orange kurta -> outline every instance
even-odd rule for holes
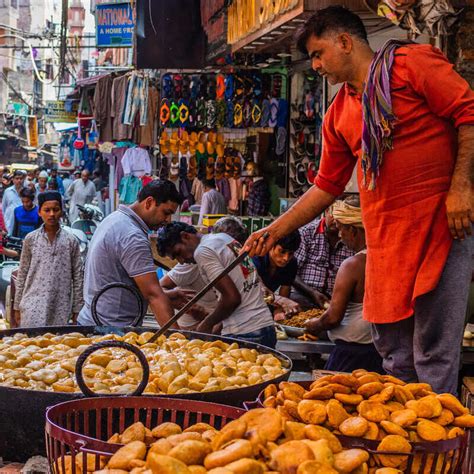
[[[341,194],[351,176],[353,167],[357,163],[361,202],[368,249],[364,306],[364,319],[374,323],[391,323],[413,316],[415,298],[436,288],[453,241],[448,228],[445,204],[457,155],[457,127],[464,124],[474,125],[474,94],[467,83],[456,72],[439,50],[427,45],[410,45],[397,48],[391,78],[391,93],[394,114],[397,118],[394,131],[394,149],[385,153],[374,191],[368,191],[362,186],[361,151],[362,116],[361,97],[346,84],[339,92],[324,118],[322,161],[315,183],[321,189],[334,195]]]

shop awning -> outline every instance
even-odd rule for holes
[[[362,19],[370,35],[393,26],[391,22],[373,13],[367,6],[364,0],[340,0],[336,2],[329,0],[298,0],[292,8],[276,15],[269,21],[265,21],[255,30],[255,25],[249,29],[248,33],[236,23],[236,29],[232,38],[236,41],[232,41],[232,52],[262,53],[289,52],[294,48],[294,34],[298,27],[303,23],[317,10],[336,4],[343,5],[358,14]],[[232,13],[229,13],[228,22],[232,24]]]

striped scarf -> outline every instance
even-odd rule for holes
[[[375,189],[375,184],[382,162],[384,152],[393,148],[393,130],[397,119],[393,113],[390,86],[390,79],[396,48],[411,42],[396,40],[389,40],[384,45],[375,55],[370,67],[367,81],[362,98],[363,118],[362,145],[362,156],[363,186],[369,190]]]

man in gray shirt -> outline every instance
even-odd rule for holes
[[[204,189],[204,193],[202,199],[199,218],[198,225],[202,225],[204,214],[227,214],[227,208],[224,196],[220,192],[216,190],[216,186],[214,178],[209,180],[203,180]]]
[[[84,306],[79,314],[78,323],[82,325],[95,325],[91,312],[91,303],[94,296],[107,285],[113,283],[123,283],[139,289],[145,309],[149,303],[159,325],[164,324],[173,314],[171,296],[179,297],[178,293],[165,293],[159,284],[154,263],[148,235],[151,230],[155,230],[169,222],[182,200],[174,184],[166,180],[155,180],[142,188],[138,195],[138,200],[129,207],[123,206],[108,216],[98,227],[91,241],[85,266],[84,287]],[[135,296],[127,289],[114,289],[104,293],[98,301],[97,310],[102,325],[127,326],[136,318],[138,305]]]

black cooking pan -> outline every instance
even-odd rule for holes
[[[78,393],[66,393],[28,390],[0,386],[0,456],[6,460],[17,461],[23,461],[34,455],[45,455],[44,434],[45,412],[47,407],[66,401],[83,397]],[[205,401],[241,407],[243,402],[256,399],[265,386],[271,383],[278,383],[288,379],[292,365],[291,360],[283,354],[264,346],[244,341],[226,337],[185,331],[178,331],[190,339],[198,338],[207,341],[222,340],[229,343],[237,342],[243,348],[255,349],[262,353],[270,353],[279,358],[287,369],[287,372],[276,378],[263,383],[238,389],[212,392],[174,395],[164,395],[167,397]],[[79,332],[85,335],[94,334],[98,335],[113,334],[121,335],[130,331],[134,331],[138,333],[149,332],[149,328],[119,327],[68,326],[58,326],[27,329],[23,328],[0,331],[0,337],[9,336],[19,333],[23,333],[29,336],[38,336],[48,332],[56,334],[66,334],[72,332]]]

